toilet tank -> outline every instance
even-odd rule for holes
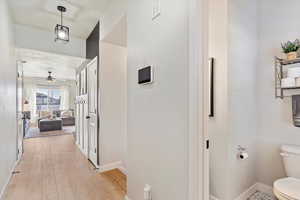
[[[288,177],[292,177],[300,179],[300,146],[294,145],[284,145],[282,146],[281,147],[281,156],[282,156],[285,169],[286,173]]]

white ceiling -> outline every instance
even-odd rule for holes
[[[87,38],[102,15],[108,4],[108,0],[9,0],[15,22],[18,24],[27,25],[46,30],[53,31],[56,24],[60,23],[60,14],[56,8],[58,5],[62,5],[66,7],[67,11],[64,15],[64,25],[69,26],[71,36],[75,36],[83,39]]]
[[[26,62],[23,65],[24,77],[35,77],[46,78],[48,75],[48,71],[51,71],[53,76],[59,80],[75,80],[76,69],[86,60],[82,58],[62,55],[27,49],[21,49],[17,49],[17,54],[19,59]]]

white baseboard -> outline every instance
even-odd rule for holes
[[[132,200],[126,195],[124,198],[124,200]]]
[[[122,166],[118,168],[123,174],[128,175],[127,172],[126,168],[122,165]]]
[[[210,200],[219,200],[219,199],[212,195],[210,195]]]
[[[118,161],[116,162],[100,166],[99,168],[99,172],[102,172],[100,173],[108,171],[115,169],[118,169],[123,172],[124,171],[126,172],[125,168],[123,166],[122,161]]]
[[[253,185],[237,197],[235,200],[247,200],[247,198],[248,198],[258,190],[257,187],[257,183]]]
[[[247,200],[247,198],[248,198],[257,191],[259,191],[267,194],[273,197],[274,197],[273,190],[274,189],[270,186],[258,182],[253,185],[241,194],[234,200]],[[221,200],[211,195],[210,198],[210,200]]]
[[[261,183],[256,183],[256,188],[257,190],[265,193],[273,197],[275,197],[273,192],[273,188],[271,186]]]
[[[0,200],[2,200],[4,197],[5,192],[7,188],[12,177],[13,173],[15,170],[15,169],[20,161],[22,157],[21,155],[21,158],[15,162],[13,166],[10,171],[10,173],[5,183],[5,184],[1,190],[0,195]]]

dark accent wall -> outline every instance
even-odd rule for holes
[[[99,60],[99,46],[100,34],[100,30],[99,25],[100,27],[99,21],[89,36],[86,41],[86,58],[89,59],[94,59],[97,55]]]

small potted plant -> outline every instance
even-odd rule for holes
[[[292,60],[297,58],[298,56],[297,50],[298,52],[300,45],[300,43],[298,39],[293,42],[289,41],[285,43],[283,43],[281,44],[283,51],[286,55],[288,60]]]

